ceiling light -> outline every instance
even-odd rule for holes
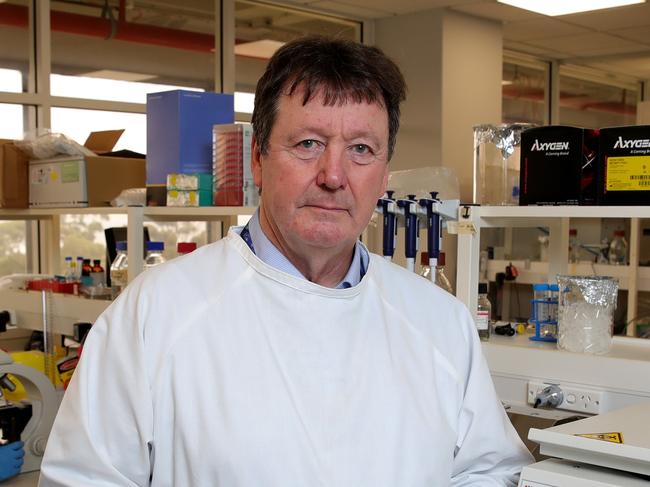
[[[260,40],[258,41],[248,42],[237,44],[235,46],[235,55],[242,56],[264,59],[269,59],[284,43],[272,40]]]
[[[536,0],[497,0],[498,2],[545,15],[550,16],[556,16],[577,13],[623,6],[635,4],[643,3],[647,0],[573,0],[569,1],[565,0],[546,0],[542,1]]]

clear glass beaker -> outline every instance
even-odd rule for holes
[[[520,167],[520,154],[521,132],[536,126],[533,124],[522,123],[493,125],[487,124],[474,126],[474,203],[485,205],[518,205],[519,201]]]
[[[616,305],[618,289],[618,280],[612,277],[592,276],[557,276],[559,287],[558,348],[569,351],[596,354],[603,354],[608,352],[611,347],[613,330],[613,318]]]

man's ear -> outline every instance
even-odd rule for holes
[[[255,137],[254,136],[252,140],[251,155],[251,170],[253,177],[255,185],[261,190],[262,186],[262,168],[261,159],[262,157],[260,147]]]

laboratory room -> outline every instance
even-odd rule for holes
[[[407,0],[0,0],[0,486],[436,487],[440,486],[587,487],[650,486],[650,1]]]

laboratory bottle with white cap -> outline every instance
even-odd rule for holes
[[[165,259],[163,255],[164,249],[164,242],[149,241],[146,246],[147,251],[144,262],[144,270],[154,267],[161,264],[165,262]]]
[[[489,340],[490,336],[491,305],[491,304],[487,296],[488,290],[488,284],[484,282],[478,284],[478,297],[476,315],[476,325],[479,337],[483,341]]]

